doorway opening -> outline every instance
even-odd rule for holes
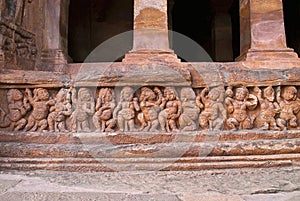
[[[133,29],[133,0],[86,0],[82,1],[74,0],[70,0],[69,10],[68,39],[68,52],[74,63],[80,63],[84,62],[88,55],[98,46],[107,40],[119,34]],[[98,62],[115,61],[115,57],[114,52],[109,53],[104,57],[94,58],[89,62]],[[128,51],[132,49],[132,44],[128,42]],[[121,58],[117,59],[121,61]]]

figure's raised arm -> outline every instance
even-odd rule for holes
[[[34,101],[31,90],[28,88],[25,89],[25,94],[27,98],[28,99],[30,104],[33,104],[34,102]]]
[[[254,88],[254,92],[260,102],[263,102],[262,93],[261,89],[259,87],[255,86]]]
[[[71,93],[71,99],[73,104],[76,104],[77,102],[76,94],[77,92],[75,88],[71,87],[70,89]]]
[[[157,87],[155,87],[154,90],[155,93],[157,94],[158,98],[156,102],[155,101],[155,105],[160,105],[162,102],[163,96],[161,90]]]
[[[283,101],[281,97],[281,86],[278,86],[276,89],[276,98],[278,103],[281,104],[279,103]]]

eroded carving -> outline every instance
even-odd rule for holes
[[[76,131],[81,132],[81,131],[86,132],[92,131],[91,130],[89,122],[89,117],[95,114],[95,106],[94,97],[93,97],[90,89],[86,88],[80,88],[78,91],[78,96],[76,97],[77,92],[75,88],[71,88],[72,96],[72,102],[74,109],[74,110],[71,116],[71,125],[72,131]]]
[[[196,103],[196,97],[195,93],[192,88],[188,87],[184,87],[186,88],[182,88],[181,91],[180,95],[181,97],[181,101],[182,113],[179,118],[179,125],[181,130],[184,131],[194,131],[198,129],[197,121],[199,116],[200,110]]]
[[[212,88],[209,92],[209,89],[205,87],[197,97],[198,102],[202,101],[204,110],[201,113],[199,117],[199,125],[200,125],[202,129],[217,130],[219,130],[223,128],[225,119],[226,119],[226,110],[223,104],[224,96],[224,89],[218,88]]]
[[[136,131],[134,120],[135,116],[135,111],[139,111],[140,110],[138,102],[138,100],[134,95],[134,90],[130,87],[125,87],[121,90],[119,102],[116,107],[113,113],[113,116],[117,121],[120,131]]]
[[[161,104],[162,102],[162,94],[161,90],[157,87],[153,88],[155,89],[153,90],[148,87],[142,87],[141,89],[141,93],[139,99],[140,104],[140,108],[142,112],[138,114],[138,118],[141,123],[141,129],[139,130],[146,131],[154,132],[158,130],[157,129],[159,125],[158,116],[159,113],[162,108]]]
[[[179,131],[177,127],[177,123],[176,123],[178,119],[181,114],[181,105],[176,91],[175,88],[171,87],[166,87],[164,90],[164,97],[162,101],[162,108],[165,108],[159,113],[159,117],[158,117],[161,128],[161,129],[164,133],[165,131],[170,132],[172,131],[175,132]]]
[[[298,129],[300,106],[300,100],[297,96],[299,92],[295,86],[286,86],[274,88],[272,86],[248,88],[243,86],[235,87],[227,86],[225,94],[223,88],[201,89],[197,96],[193,89],[189,87],[180,88],[180,100],[175,87],[158,88],[160,87],[143,87],[136,92],[130,87],[123,87],[117,103],[115,99],[115,92],[113,88],[100,88],[96,102],[89,88],[80,88],[77,93],[74,88],[68,89],[63,88],[58,91],[54,99],[50,97],[48,90],[44,88],[26,89],[24,94],[20,89],[11,89],[7,91],[7,101],[1,101],[6,105],[1,105],[0,112],[0,128],[16,131],[22,130],[29,131],[46,131],[55,132],[82,131],[113,132],[117,130],[117,124],[120,131],[166,132],[212,130],[220,130],[225,129],[229,130],[248,129],[275,130]],[[224,94],[226,97],[224,102]]]
[[[93,117],[93,122],[96,129],[96,131],[108,132],[112,132],[116,124],[114,119],[113,118],[113,111],[116,105],[114,95],[114,90],[111,88],[101,88],[98,95],[96,106],[96,112]]]
[[[256,120],[258,127],[263,130],[279,130],[279,128],[276,123],[275,117],[280,111],[280,107],[278,103],[274,102],[275,98],[275,92],[272,86],[269,86],[263,89],[263,96],[261,89],[257,87],[254,88],[254,92],[255,92],[260,104],[261,109],[260,110],[259,114]]]
[[[8,110],[8,114],[5,114],[4,110],[2,108],[0,112],[1,114],[0,127],[7,128],[5,127],[10,127],[10,130],[17,131],[18,131],[24,128],[28,121],[24,118],[27,113],[31,108],[31,106],[28,101],[29,101],[26,96],[25,98],[23,94],[20,90],[16,89],[11,89],[7,91]]]
[[[57,94],[54,100],[55,101],[54,105],[50,107],[50,113],[48,116],[47,120],[50,132],[56,131],[57,132],[62,131],[60,132],[65,132],[67,131],[65,122],[67,117],[71,115],[72,113],[72,107],[70,97],[70,93],[68,89],[66,89],[62,88]]]
[[[297,90],[295,86],[287,86],[283,88],[282,95],[281,92],[281,87],[277,87],[277,100],[280,106],[281,110],[279,117],[277,120],[277,125],[283,130],[285,130],[289,128],[297,128],[298,124],[297,123],[297,119],[296,115],[300,110],[300,101],[297,97]]]
[[[242,87],[238,87],[235,89],[235,93],[233,97],[231,97],[233,93],[231,87],[227,87],[226,94],[227,96],[225,101],[229,118],[227,119],[226,123],[229,129],[233,130],[242,129],[249,129],[253,128],[253,123],[254,119],[249,116],[247,112],[247,110],[252,110],[256,108],[258,102],[257,97],[252,94],[249,94],[249,92],[247,88],[243,86]]]
[[[47,126],[48,126],[47,121],[47,117],[49,112],[49,108],[55,104],[55,102],[52,98],[51,100],[50,97],[49,93],[46,89],[42,88],[37,88],[33,90],[33,97],[31,90],[27,88],[25,92],[30,104],[31,104],[33,109],[29,117],[28,118],[28,122],[24,129],[27,131],[41,131],[46,130]]]

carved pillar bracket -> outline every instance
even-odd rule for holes
[[[178,62],[180,61],[171,49],[169,49],[168,30],[167,0],[134,0],[134,22],[133,49],[125,57],[123,62],[128,63],[134,63],[138,60],[142,61],[141,60],[154,62],[157,60],[161,61],[164,60],[170,62]]]
[[[285,30],[284,25],[282,0],[240,0],[240,45],[241,43],[240,49],[241,55],[236,59],[239,60],[259,61],[266,60],[289,60],[298,58],[296,53],[291,48],[287,48]]]
[[[68,0],[46,0],[44,17],[45,21],[44,23],[43,50],[41,56],[42,63],[45,65],[49,65],[49,69],[55,65],[63,65],[67,64],[68,57],[67,54],[67,21],[66,21],[68,13],[67,10],[68,3],[66,1]]]

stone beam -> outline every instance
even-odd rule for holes
[[[257,60],[274,60],[298,59],[297,54],[291,48],[287,48],[283,14],[283,9],[282,0],[240,0],[240,49],[241,55],[236,60],[248,60],[252,61]]]

